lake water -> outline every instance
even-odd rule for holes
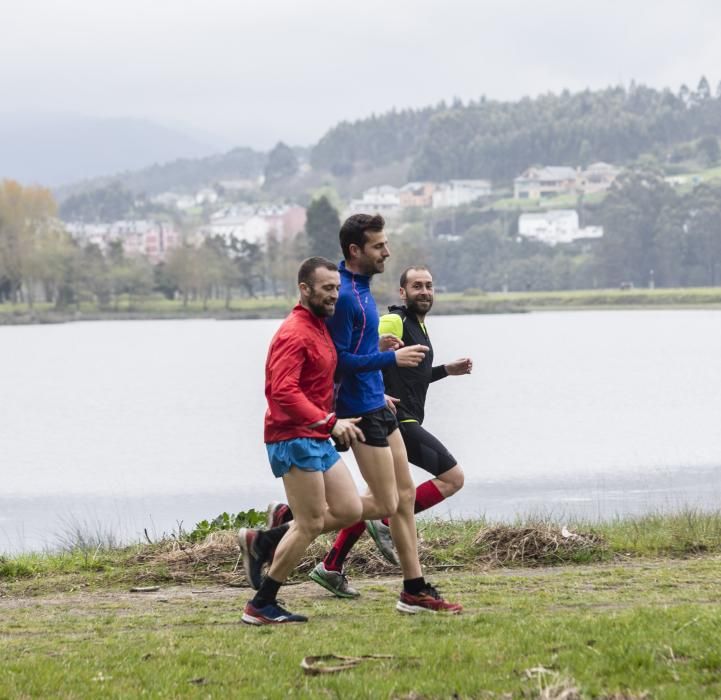
[[[100,322],[44,326],[0,327],[0,552],[58,546],[74,528],[134,541],[147,529],[151,538],[222,512],[258,507],[283,495],[282,485],[270,473],[262,440],[264,363],[267,346],[279,320]],[[721,496],[721,320],[719,311],[604,311],[485,316],[428,317],[438,362],[470,354],[475,364],[473,375],[447,378],[429,389],[426,426],[446,443],[466,471],[466,487],[428,513],[441,516],[487,516],[503,520],[534,513],[597,518],[687,507],[718,508]],[[418,482],[426,473],[414,470]]]

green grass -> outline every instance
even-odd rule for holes
[[[233,299],[228,307],[223,299],[211,299],[205,304],[200,300],[190,300],[186,306],[179,300],[170,300],[160,297],[133,300],[123,297],[117,306],[98,308],[96,304],[87,302],[61,310],[56,310],[51,304],[43,303],[36,304],[31,312],[26,305],[0,304],[0,324],[57,323],[76,321],[103,320],[209,318],[231,319],[282,318],[291,310],[297,300],[283,297],[273,297]]]
[[[289,587],[282,592],[289,608],[310,615],[309,624],[270,628],[249,628],[240,623],[241,609],[250,592],[216,587],[172,587],[150,594],[75,591],[39,599],[0,599],[3,623],[0,633],[0,698],[46,697],[124,698],[128,697],[351,698],[435,698],[538,697],[541,688],[564,680],[590,699],[621,691],[650,692],[655,699],[718,697],[721,692],[721,655],[717,642],[721,626],[721,590],[718,586],[719,558],[682,561],[549,569],[469,572],[431,576],[447,597],[463,602],[466,611],[460,616],[405,617],[394,611],[399,579],[360,580],[361,600],[337,600],[313,584]],[[326,654],[390,654],[396,658],[367,662],[339,674],[313,677],[304,675],[299,665],[303,656]]]
[[[619,308],[623,307],[648,308],[721,307],[721,288],[704,287],[702,288],[644,289],[620,290],[616,289],[526,292],[455,293],[437,294],[434,307],[435,313],[451,314],[506,313],[548,309],[559,310],[566,309]],[[56,313],[49,304],[37,304],[31,316],[25,306],[0,304],[0,324],[58,322],[81,320],[202,318],[283,318],[295,304],[295,300],[278,297],[233,300],[228,310],[222,300],[210,300],[205,311],[201,301],[190,302],[185,309],[182,302],[156,298],[134,302],[129,308],[127,300],[122,301],[117,312],[111,309],[100,311],[91,304],[81,305],[79,314],[72,310]]]
[[[583,698],[603,698],[624,690],[628,697],[701,698],[721,696],[721,588],[717,585],[721,558],[721,513],[690,511],[597,523],[570,522],[567,527],[590,544],[569,549],[537,546],[545,533],[557,538],[560,525],[531,519],[502,526],[484,521],[419,521],[421,550],[427,577],[466,608],[461,616],[404,617],[393,609],[400,584],[397,572],[380,560],[364,537],[348,571],[363,594],[359,601],[337,600],[299,574],[281,593],[289,608],[311,616],[308,625],[250,629],[239,620],[250,591],[222,585],[219,570],[231,571],[238,556],[232,532],[217,533],[221,558],[203,559],[203,543],[173,563],[161,556],[168,543],[112,549],[77,547],[65,552],[0,557],[0,698],[60,697],[71,698],[181,697],[298,698],[513,698],[560,697],[560,692],[575,687]],[[366,661],[342,674],[305,676],[299,665],[304,655],[391,654],[392,659]],[[525,533],[525,557],[504,563],[502,544]],[[158,593],[129,593],[131,585],[160,584]],[[367,577],[371,558],[386,575]],[[495,533],[495,547],[479,539],[479,533]],[[328,546],[327,538],[312,549],[313,559]]]
[[[713,167],[684,173],[674,174],[673,177],[684,178],[683,184],[677,186],[677,191],[684,194],[691,192],[698,185],[704,183],[721,180],[721,166]]]
[[[624,308],[682,308],[694,307],[713,308],[721,306],[721,288],[678,288],[674,289],[638,289],[624,290],[614,289],[590,290],[493,293],[457,293],[437,295],[434,305],[434,313],[473,313],[541,310]]]

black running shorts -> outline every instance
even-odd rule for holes
[[[386,447],[389,445],[387,437],[398,428],[398,422],[394,413],[386,407],[384,407],[370,413],[361,416],[361,420],[357,425],[362,431],[365,437],[365,444],[370,446],[379,447]]]
[[[433,435],[416,422],[401,422],[400,428],[407,452],[409,462],[423,469],[436,477],[449,470],[457,464],[456,460],[443,444]]]

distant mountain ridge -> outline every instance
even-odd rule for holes
[[[205,141],[180,129],[165,127],[144,119],[118,118],[108,119],[69,115],[32,114],[28,115],[0,114],[0,178],[12,178],[28,184],[35,183],[53,187],[123,171],[133,171],[150,165],[180,158],[196,158],[209,155],[220,150],[221,146],[210,139]]]
[[[115,182],[131,192],[153,195],[172,190],[192,191],[201,186],[224,180],[256,178],[262,174],[267,158],[267,154],[244,147],[238,147],[227,152],[194,159],[182,158],[136,170],[79,182],[55,189],[55,194],[61,201],[71,195],[103,187]]]

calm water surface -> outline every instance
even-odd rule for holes
[[[267,346],[279,320],[223,322],[201,321],[94,322],[49,326],[0,327],[0,552],[56,546],[75,525],[94,533],[137,539],[146,527],[152,537],[221,512],[263,506],[268,499],[282,497],[282,485],[271,477],[262,440],[264,362]],[[687,506],[717,508],[721,495],[721,315],[716,311],[597,311],[488,316],[428,317],[438,362],[469,354],[474,360],[474,374],[441,380],[429,390],[426,425],[447,444],[467,473],[465,490],[437,507],[431,514],[504,518],[533,513],[594,518]]]

